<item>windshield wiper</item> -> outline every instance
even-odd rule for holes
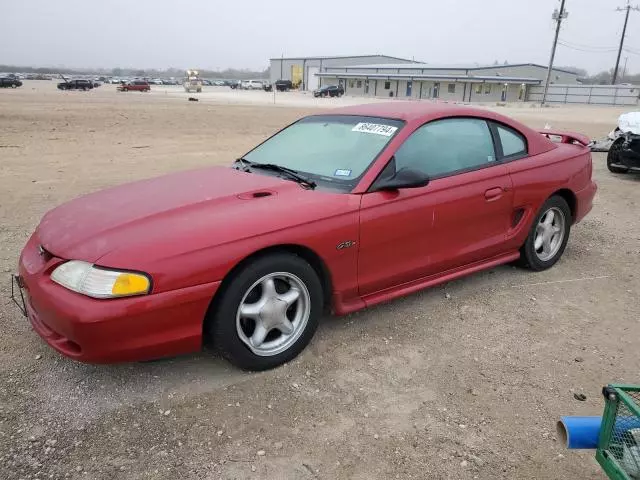
[[[242,157],[238,157],[240,158],[236,159],[236,163],[238,163],[241,165],[238,167],[234,167],[239,170],[241,170],[240,169],[246,172],[250,171],[249,170],[249,165],[253,163],[249,161]]]
[[[276,164],[266,163],[259,163],[251,162],[243,158],[238,158],[237,161],[241,166],[243,171],[249,171],[249,168],[268,170],[282,173],[292,180],[302,185],[306,185],[313,190],[317,185],[315,182],[298,173],[296,170],[281,166]]]

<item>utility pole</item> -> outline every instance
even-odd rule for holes
[[[544,90],[543,97],[541,103],[543,105],[545,104],[551,77],[557,44],[562,21],[568,17],[568,13],[565,9],[565,0],[561,0],[560,10],[555,9],[552,15],[552,19],[556,21],[556,27],[555,34],[550,57],[548,69],[546,77]]]
[[[621,77],[621,78],[624,83],[625,76],[626,78],[627,69],[628,55],[627,57],[626,55]]]
[[[620,61],[628,22],[629,16],[631,10],[640,11],[640,7],[637,6],[633,7],[630,4],[630,0],[627,0],[627,4],[624,8],[618,7],[615,11],[626,11],[624,24],[619,46],[617,57],[612,80],[612,84],[615,85],[616,84]]]

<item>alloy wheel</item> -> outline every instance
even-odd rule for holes
[[[294,274],[286,272],[274,272],[266,275],[254,282],[244,295],[237,310],[236,319],[236,328],[238,336],[254,354],[261,356],[271,356],[276,355],[286,350],[295,343],[304,331],[310,315],[311,307],[311,301],[309,292],[303,281]]]
[[[557,254],[561,247],[564,239],[566,221],[565,216],[561,209],[556,207],[552,207],[541,216],[535,232],[534,243],[534,248],[536,255],[541,261],[545,262],[551,259]]]

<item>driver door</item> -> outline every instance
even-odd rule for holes
[[[510,225],[513,196],[511,179],[505,166],[497,162],[491,133],[486,121],[474,118],[455,118],[435,121],[418,128],[398,149],[394,156],[394,170],[409,168],[424,172],[432,179],[426,187],[367,193],[363,195],[361,205],[360,244],[358,266],[359,295],[365,296],[495,256],[504,251],[507,232]]]

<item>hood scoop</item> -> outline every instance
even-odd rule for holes
[[[243,193],[236,196],[240,199],[247,200],[255,199],[267,197],[275,195],[275,192],[268,190],[258,190],[256,191]]]

